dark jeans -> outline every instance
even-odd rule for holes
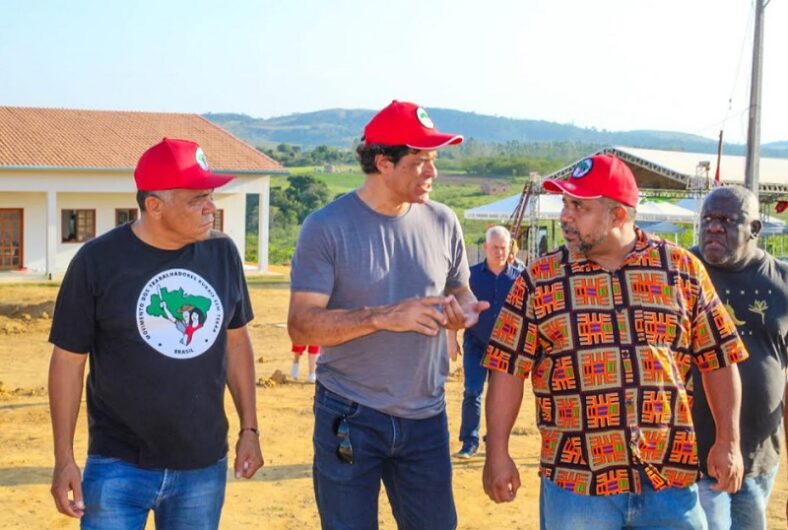
[[[481,420],[481,404],[484,385],[489,371],[480,365],[487,344],[478,343],[466,330],[463,351],[464,382],[465,386],[462,407],[462,415],[459,439],[464,445],[479,445],[479,432]]]
[[[316,499],[323,529],[349,529],[370,530],[378,528],[378,499],[382,480],[399,529],[448,530],[456,528],[457,520],[452,491],[448,427],[445,411],[428,419],[413,420],[391,416],[351,401],[328,390],[318,382],[314,403],[315,425],[313,438],[314,450],[313,478]],[[353,464],[343,463],[336,454],[341,440],[336,433],[336,423],[346,418],[353,455]]]

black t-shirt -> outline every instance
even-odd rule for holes
[[[746,476],[756,476],[773,469],[779,464],[780,436],[783,418],[786,380],[785,369],[788,363],[788,263],[779,261],[765,253],[763,258],[738,271],[728,271],[705,264],[710,277],[722,301],[726,306],[750,355],[748,359],[737,365],[742,381],[741,446]],[[693,368],[694,399],[692,413],[697,435],[699,459],[704,472],[709,451],[715,440],[715,424],[705,396],[700,375],[697,370]],[[699,249],[693,248],[693,252],[700,257]]]
[[[253,316],[240,258],[232,240],[216,232],[212,238],[171,251],[150,247],[135,236],[129,225],[123,225],[85,244],[71,262],[57,298],[49,341],[66,351],[89,354],[90,370],[87,381],[87,400],[89,423],[89,454],[115,457],[146,468],[194,469],[212,465],[227,453],[227,423],[223,403],[226,380],[226,330],[244,326]]]

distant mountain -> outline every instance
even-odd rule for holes
[[[430,108],[430,115],[442,130],[462,132],[466,137],[485,143],[504,143],[512,141],[523,143],[562,142],[577,142],[606,145],[623,145],[633,147],[711,153],[716,153],[716,141],[696,135],[677,132],[648,130],[616,131],[599,130],[539,120],[515,119],[447,109]],[[364,126],[374,114],[374,110],[354,109],[331,109],[314,112],[294,114],[266,119],[254,118],[244,114],[212,113],[204,114],[205,118],[223,127],[252,145],[269,146],[283,143],[299,145],[308,149],[322,144],[337,147],[352,147],[358,142]],[[761,155],[765,157],[788,157],[788,140],[761,145]],[[738,144],[725,144],[724,150],[726,154],[744,154],[745,146]]]

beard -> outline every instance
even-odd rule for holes
[[[586,256],[597,246],[604,241],[609,231],[608,223],[604,224],[590,234],[583,235],[578,232],[576,228],[561,222],[561,229],[565,236],[569,234],[575,241],[565,243],[570,250],[578,252]]]

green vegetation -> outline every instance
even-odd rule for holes
[[[468,174],[482,176],[528,176],[532,171],[543,175],[551,173],[584,156],[601,148],[600,144],[574,142],[522,143],[514,141],[498,144],[488,144],[469,139],[456,149],[442,152],[439,161],[439,168],[446,169],[461,170]]]
[[[325,182],[310,175],[289,175],[284,182],[282,177],[272,178],[269,202],[270,207],[269,220],[269,263],[288,263],[294,251],[298,233],[300,226],[309,213],[327,204],[332,197],[330,189]],[[257,196],[247,195],[247,212],[246,261],[257,261],[257,242],[256,237],[259,221],[259,205]]]
[[[288,264],[292,256],[301,224],[308,213],[321,207],[338,196],[358,188],[363,182],[364,176],[359,172],[348,172],[331,174],[313,173],[312,169],[300,168],[288,177],[281,176],[271,177],[269,243],[269,262],[273,264]],[[523,179],[478,179],[482,181],[508,185],[507,191],[496,195],[482,193],[478,182],[467,182],[468,178],[455,175],[442,175],[435,183],[432,198],[453,208],[461,220],[466,209],[482,205],[521,191]],[[257,237],[258,211],[257,196],[249,195],[247,199],[247,223],[246,260],[252,262],[257,261]],[[477,243],[490,223],[486,221],[463,221],[466,242]]]
[[[257,147],[260,151],[276,160],[286,167],[298,167],[328,164],[350,164],[355,162],[355,154],[346,149],[340,149],[324,145],[320,145],[310,150],[303,151],[301,146],[281,143],[274,148]]]
[[[432,199],[446,204],[455,210],[459,219],[463,220],[464,211],[520,192],[528,174],[533,171],[545,174],[560,168],[589,151],[589,145],[572,143],[545,144],[541,146],[511,142],[503,144],[482,144],[471,139],[457,149],[441,150],[437,165],[440,170],[440,177],[434,185]],[[358,167],[351,150],[322,146],[306,151],[295,145],[280,144],[274,149],[259,149],[292,169],[289,176],[271,176],[269,243],[269,262],[273,264],[289,263],[294,251],[300,225],[308,214],[341,195],[359,187],[365,178]],[[249,196],[247,206],[247,261],[257,261],[256,239],[258,218],[257,197]],[[483,237],[488,221],[463,221],[466,242],[478,243]],[[482,184],[488,184],[500,191],[496,194],[482,192]],[[332,172],[324,171],[327,164],[331,165]]]
[[[437,164],[441,174],[435,182],[431,198],[454,209],[463,226],[466,243],[477,244],[483,242],[484,232],[494,222],[464,220],[464,211],[520,192],[530,172],[535,171],[543,175],[550,173],[593,151],[596,145],[574,142],[559,142],[544,144],[523,144],[516,142],[501,144],[483,144],[470,139],[458,148],[441,150]],[[304,153],[298,147],[281,144],[269,154],[282,161],[282,154],[304,166],[290,168],[290,175],[271,176],[269,243],[269,263],[274,264],[288,264],[293,254],[301,224],[307,215],[339,196],[361,186],[365,178],[349,150],[320,146]],[[257,196],[249,196],[247,200],[247,228],[246,261],[257,261],[257,233],[258,213]],[[688,229],[678,235],[678,244],[686,248],[692,247],[692,230]],[[770,238],[765,242],[773,254],[781,255],[780,238]],[[500,191],[495,194],[482,192],[482,185],[488,185]],[[329,162],[334,172],[326,172],[323,166]],[[557,241],[561,241],[560,229],[556,231]],[[788,218],[788,211],[777,217]],[[673,235],[665,235],[666,239],[673,241]]]

